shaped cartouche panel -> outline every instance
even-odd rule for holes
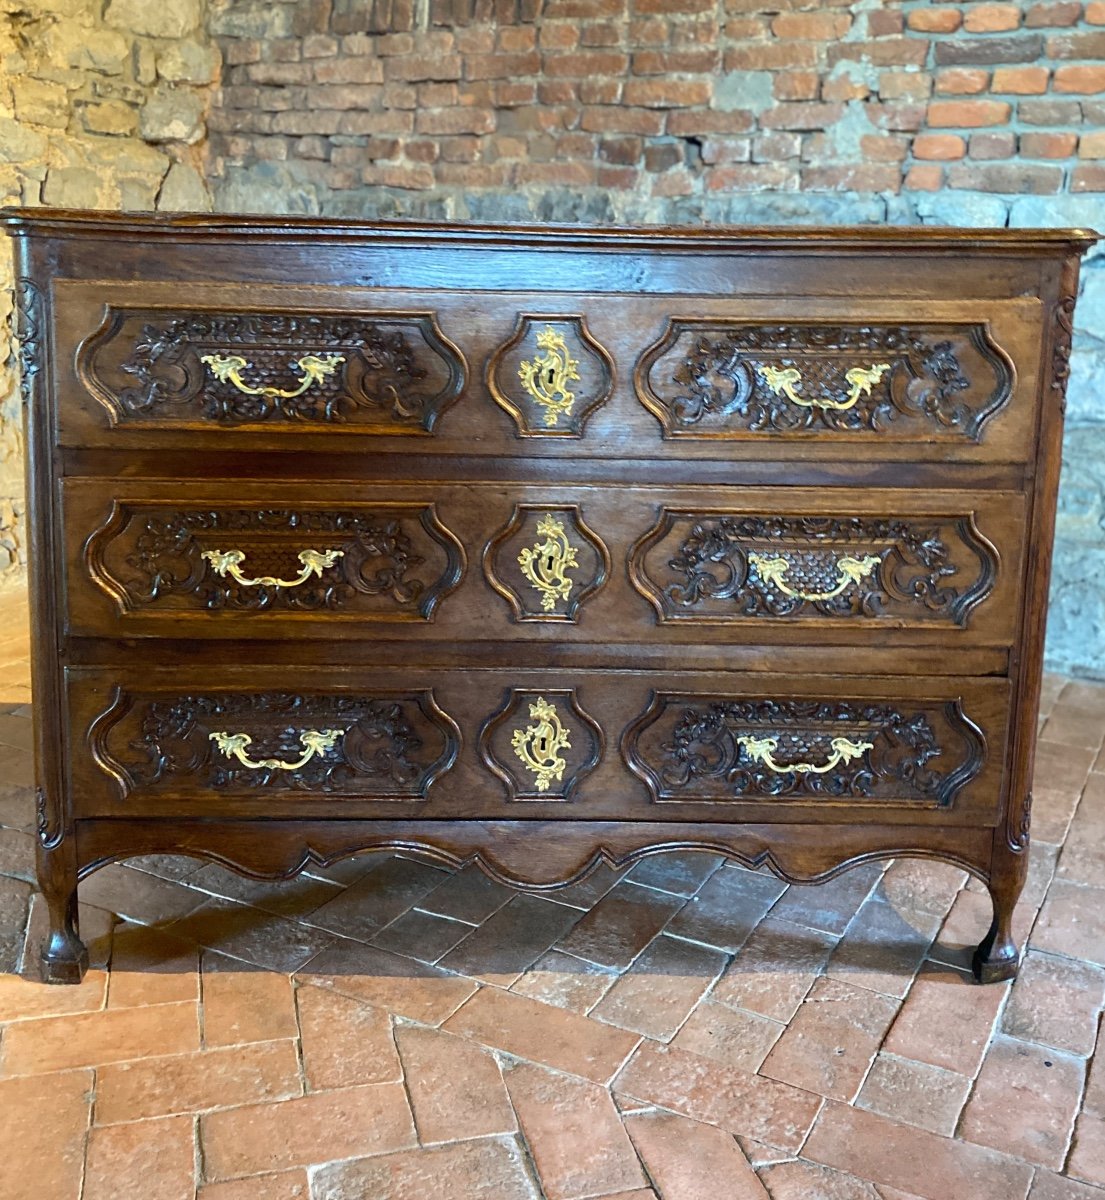
[[[489,718],[481,730],[479,744],[481,756],[486,766],[504,782],[510,801],[568,801],[580,782],[596,767],[603,752],[605,740],[601,726],[581,708],[572,689],[511,689],[499,710]]]
[[[515,419],[520,437],[581,437],[586,420],[612,393],[615,377],[614,363],[608,352],[591,336],[582,315],[521,314],[511,339],[493,353],[487,367],[487,383],[494,400]]]
[[[487,543],[482,561],[488,582],[510,603],[517,621],[576,621],[580,605],[603,586],[610,572],[610,554],[600,537],[585,524],[578,505],[554,506],[517,504],[508,524]]]

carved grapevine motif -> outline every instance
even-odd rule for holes
[[[939,530],[927,522],[867,517],[832,518],[736,516],[700,517],[667,566],[674,579],[663,586],[661,598],[665,613],[677,616],[707,601],[729,601],[734,615],[752,617],[787,617],[809,612],[828,617],[877,617],[889,609],[906,605],[963,624],[970,609],[992,590],[996,569],[992,551],[974,535],[968,520],[957,521],[954,529],[979,559],[983,569],[971,587],[949,586],[947,580],[958,572]],[[776,573],[764,569],[770,555],[781,559]],[[849,563],[854,577],[846,579]]]
[[[352,315],[250,314],[191,313],[144,322],[119,370],[136,382],[113,389],[98,375],[96,358],[103,345],[119,332],[128,314],[116,313],[92,354],[92,379],[120,417],[153,417],[166,410],[198,405],[203,418],[223,424],[267,422],[340,423],[355,419],[431,429],[439,412],[458,396],[463,385],[464,368],[458,352],[440,336],[430,315],[383,314],[377,319]],[[249,392],[235,384],[234,373],[217,369],[227,352],[245,360]],[[332,369],[309,373],[309,386],[303,385],[301,376],[303,358],[333,365]],[[436,357],[436,376],[444,365],[447,380],[443,386],[433,384],[425,351]],[[410,334],[421,342],[421,348],[411,346]]]
[[[402,518],[383,512],[241,509],[235,510],[200,510],[148,515],[126,561],[139,574],[127,582],[127,596],[142,603],[151,603],[170,592],[197,595],[208,609],[267,610],[276,608],[317,611],[339,609],[359,595],[389,596],[399,607],[417,605],[427,592],[427,583],[413,573],[425,560],[416,553]],[[340,548],[343,554],[302,587],[286,588],[265,584],[247,587],[210,569],[203,552],[215,549],[214,534],[224,539],[237,534],[248,544],[251,535],[294,533],[305,540],[324,534],[330,548]]]
[[[849,433],[878,433],[894,421],[909,420],[976,439],[984,420],[1009,398],[1012,378],[1007,362],[990,345],[982,327],[919,330],[900,327],[710,325],[674,319],[666,337],[642,359],[645,400],[671,433],[697,435],[734,430],[783,433],[824,430]],[[967,399],[973,386],[960,361],[958,343],[968,346],[981,355],[993,373],[995,386],[986,399]]]
[[[1073,316],[1077,297],[1070,295],[1063,298],[1055,307],[1053,315],[1053,341],[1051,389],[1060,407],[1060,412],[1065,414],[1067,385],[1069,380],[1073,337]]]
[[[949,728],[941,739],[933,725],[934,712],[905,710],[892,704],[861,701],[776,700],[728,700],[667,695],[656,702],[652,719],[642,718],[628,744],[629,764],[647,779],[658,800],[804,799],[901,800],[945,806],[981,768],[983,743],[979,732],[954,703],[939,706]],[[658,723],[659,729],[642,750],[642,734]],[[938,756],[944,759],[941,766],[929,765]]]
[[[455,728],[426,695],[366,697],[266,693],[262,694],[193,695],[144,702],[137,723],[137,736],[127,744],[127,761],[116,764],[116,774],[131,786],[147,788],[188,785],[221,790],[290,789],[329,793],[366,794],[420,799],[431,782],[451,764],[456,752]],[[252,768],[220,751],[211,735],[222,731],[249,732],[250,753],[263,764]],[[328,747],[290,770],[267,764],[298,762],[304,758],[303,733],[322,729],[335,735]],[[101,748],[100,759],[112,763],[113,755]],[[430,735],[437,746],[425,744]]]

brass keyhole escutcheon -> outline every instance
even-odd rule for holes
[[[517,560],[523,573],[532,586],[542,594],[542,610],[553,613],[559,600],[567,600],[574,584],[567,573],[570,568],[579,566],[576,549],[568,540],[563,522],[548,513],[537,524],[537,535],[544,540],[532,547],[526,547],[520,552]]]
[[[564,337],[550,325],[537,335],[538,354],[530,361],[522,361],[518,373],[524,389],[545,410],[544,419],[546,427],[556,427],[561,415],[570,416],[576,395],[567,387],[570,382],[580,380],[579,361],[570,356]]]
[[[563,725],[555,708],[541,696],[529,706],[530,721],[535,722],[523,729],[515,730],[512,737],[512,748],[525,767],[536,777],[536,789],[542,792],[548,791],[553,780],[561,781],[567,765],[565,759],[559,755],[561,750],[570,748],[570,731]]]

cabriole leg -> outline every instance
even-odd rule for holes
[[[77,907],[77,870],[71,842],[63,842],[53,849],[39,846],[39,878],[47,908],[49,925],[47,935],[40,950],[43,981],[53,984],[79,984],[88,968],[88,951],[79,937]]]
[[[993,917],[990,929],[975,951],[972,962],[975,977],[979,983],[992,983],[1015,978],[1019,963],[1019,951],[1013,936],[1013,914],[1027,874],[1028,850],[1026,829],[1023,845],[1015,850],[1007,841],[1004,828],[996,831],[988,888],[993,906]]]

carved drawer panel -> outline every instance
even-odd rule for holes
[[[306,492],[317,497],[320,489],[267,489],[269,503],[233,501],[225,485],[204,499],[202,490],[177,486],[168,490],[192,500],[159,498],[155,486],[129,498],[105,496],[101,486],[75,482],[66,487],[72,554],[80,556],[68,602],[77,629],[110,634],[117,619],[163,622],[172,636],[204,636],[194,622],[229,621],[252,633],[275,620],[347,622],[424,623],[434,619],[440,602],[459,584],[465,565],[464,549],[429,500],[296,500]]]
[[[665,438],[744,439],[778,435],[850,440],[860,445],[883,439],[923,442],[980,442],[987,421],[1012,401],[1015,368],[1007,353],[993,341],[985,322],[946,324],[843,324],[830,322],[773,324],[694,318],[673,318],[660,340],[646,350],[637,364],[636,383],[639,398],[660,421]]]
[[[1009,636],[1012,607],[1004,601],[1016,594],[1024,519],[1023,497],[1017,494],[958,496],[920,495],[872,491],[856,497],[777,490],[763,509],[746,506],[729,509],[662,505],[656,523],[629,552],[632,584],[651,602],[661,623],[692,625],[773,625],[868,631],[894,629],[963,631],[970,628],[989,636]]]
[[[893,699],[893,681],[885,681],[880,694],[855,694],[843,680],[835,693],[818,692],[812,676],[796,695],[777,688],[775,679],[758,689],[720,693],[656,690],[647,709],[626,731],[621,745],[626,764],[645,782],[654,803],[677,806],[767,803],[782,809],[840,805],[944,810],[955,807],[964,789],[978,781],[988,760],[1000,761],[1004,746],[1005,706],[993,707],[993,696],[953,683],[945,696],[912,695]]]
[[[324,689],[319,686],[257,687],[231,686],[152,688],[138,682],[114,685],[98,680],[98,710],[87,727],[88,779],[93,797],[98,792],[113,797],[107,809],[119,815],[136,812],[169,795],[195,808],[200,800],[232,806],[245,800],[270,811],[311,794],[324,801],[422,802],[455,761],[460,737],[453,719],[438,706],[432,688],[395,689],[387,687]],[[96,700],[84,693],[77,699],[96,704]]]
[[[429,434],[441,413],[459,397],[467,373],[461,352],[440,332],[434,312],[404,311],[344,312],[131,308],[108,304],[102,326],[81,344],[76,361],[79,378],[104,408],[113,426],[176,429],[259,427],[288,434],[353,426],[363,433]]]

